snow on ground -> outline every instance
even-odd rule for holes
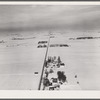
[[[0,44],[4,46],[0,48],[0,89],[7,90],[32,90],[37,90],[38,88],[41,73],[44,61],[45,54],[46,50],[45,48],[41,49],[38,49],[37,47],[38,41],[46,39],[46,40],[48,39],[44,38],[41,37],[39,38],[24,40],[13,40],[9,39],[6,44]],[[34,72],[38,72],[38,74],[34,74]],[[20,44],[22,45],[17,45]]]
[[[46,49],[47,48],[37,48],[37,45],[38,41],[43,40],[48,40],[48,38],[47,34],[42,35],[38,34],[33,35],[31,36],[26,35],[24,38],[36,37],[32,39],[18,40],[12,40],[13,37],[22,37],[23,39],[23,35],[18,36],[16,35],[9,35],[6,37],[0,37],[0,40],[5,40],[5,43],[0,43],[0,90],[37,90],[38,88],[41,72],[43,66]],[[68,47],[49,47],[48,55],[55,56],[61,56],[62,63],[63,62],[64,62],[66,66],[63,70],[65,70],[69,84],[70,86],[74,86],[74,84],[78,84],[75,82],[79,81],[79,84],[82,90],[100,90],[100,78],[99,80],[100,74],[100,62],[99,64],[100,56],[100,39],[96,39],[70,40],[68,39],[71,38],[81,36],[85,36],[85,33],[80,35],[72,34],[69,36],[65,34],[61,34],[55,33],[55,38],[51,38],[50,40],[50,44],[67,44],[70,46]],[[77,80],[75,79],[74,75],[78,75]],[[34,72],[39,72],[39,74],[35,75]],[[90,34],[88,35],[93,36],[92,34],[90,35]],[[97,34],[94,36],[98,36]]]
[[[99,90],[100,88],[100,78],[99,80],[100,74],[100,62],[99,64],[100,56],[100,39],[95,39],[79,40],[68,40],[68,37],[62,37],[60,34],[58,37],[50,39],[51,42],[49,43],[54,44],[52,43],[59,44],[64,44],[62,43],[70,45],[69,47],[55,47],[49,48],[49,52],[48,55],[55,56],[60,56],[62,60],[66,65],[66,68],[65,66],[64,70],[66,73],[69,84],[72,85],[76,84],[77,81],[79,81],[79,84],[82,90]],[[78,76],[77,79],[75,79],[74,75],[75,77],[76,74]]]

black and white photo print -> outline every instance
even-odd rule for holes
[[[65,4],[61,5],[44,4],[32,4],[20,5],[16,4],[12,5],[9,4],[5,5],[0,4],[0,90],[40,90],[45,91],[78,90],[100,90],[100,5],[69,5]]]

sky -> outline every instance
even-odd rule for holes
[[[15,31],[24,31],[45,30],[90,30],[99,29],[100,27],[100,6],[98,5],[63,5],[0,5],[0,32],[3,32],[8,31],[6,32]]]

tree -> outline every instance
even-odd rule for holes
[[[61,63],[61,60],[59,55],[58,58],[58,63]]]

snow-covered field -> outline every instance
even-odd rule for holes
[[[19,40],[11,40],[11,36],[10,36],[7,41],[7,43],[4,43],[0,44],[3,47],[0,47],[0,89],[8,90],[31,90],[38,89],[39,82],[42,68],[43,66],[46,49],[45,48],[41,49],[38,49],[37,46],[39,40],[43,40],[46,38],[39,38],[35,39]],[[38,74],[34,74],[34,72],[38,72]]]
[[[40,34],[40,35],[34,34],[36,35],[32,35],[32,33],[30,36],[26,35],[22,36],[10,35],[6,37],[7,36],[1,36],[0,39],[5,41],[5,43],[0,43],[0,90],[37,90],[39,85],[40,77],[44,61],[46,50],[46,48],[37,48],[38,44],[38,41],[44,40],[48,40],[48,36]],[[100,61],[99,63],[100,57],[100,39],[87,39],[75,40],[71,40],[68,38],[77,37],[79,36],[75,34],[68,35],[67,33],[65,34],[61,34],[55,33],[55,38],[51,38],[50,40],[50,44],[67,44],[71,46],[67,47],[49,47],[48,55],[55,56],[60,56],[62,60],[62,62],[64,62],[66,66],[64,69],[66,73],[69,84],[72,85],[76,84],[77,80],[80,81],[79,82],[79,84],[82,90],[100,90],[100,65]],[[13,37],[20,37],[25,38],[22,40],[12,40]],[[78,76],[76,81],[74,77],[76,74]],[[34,74],[34,72],[38,72],[38,74]],[[95,35],[96,36],[98,36],[99,33]]]
[[[60,56],[62,60],[62,62],[64,62],[66,66],[63,70],[65,71],[67,76],[68,82],[69,85],[73,85],[77,84],[77,80],[78,81],[81,89],[84,90],[100,90],[100,78],[99,80],[100,74],[100,61],[99,63],[100,59],[100,39],[90,39],[74,40],[69,40],[69,36],[65,35],[66,36],[61,35],[57,35],[59,36],[56,36],[56,38],[51,38],[50,41],[51,44],[55,43],[56,44],[67,44],[70,46],[68,47],[55,47],[49,48],[49,52],[48,55],[55,56]],[[92,34],[88,34],[88,36],[94,35],[93,32]],[[75,75],[77,75],[77,79],[76,80]],[[95,36],[97,35],[95,32]],[[99,33],[98,36],[100,36]],[[79,35],[79,36],[83,36],[81,35]],[[78,35],[78,33],[77,35],[76,38]]]

